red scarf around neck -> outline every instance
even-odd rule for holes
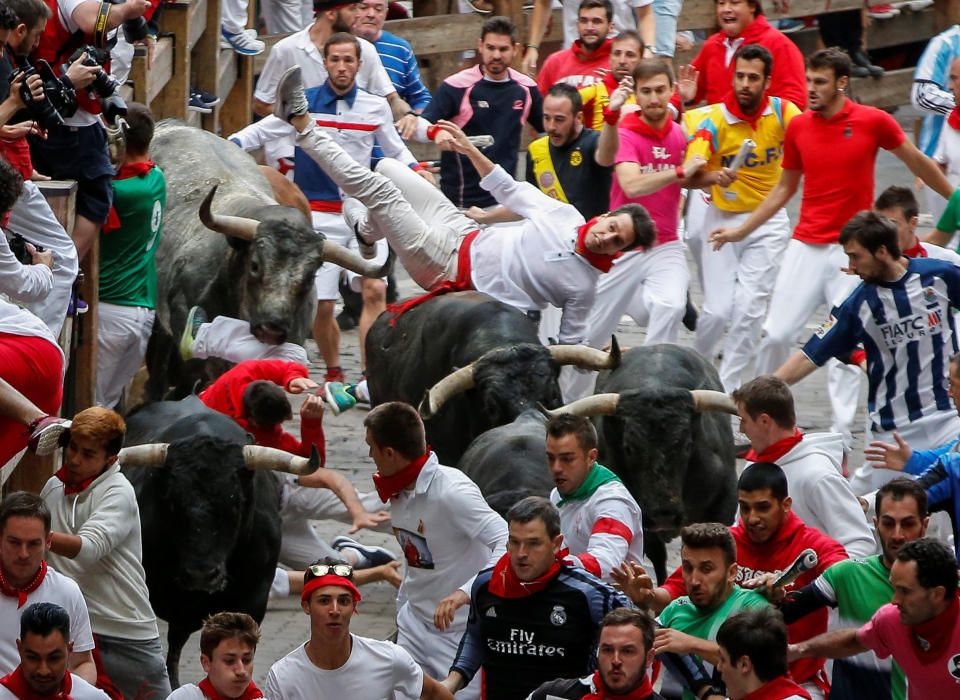
[[[725,108],[735,117],[741,121],[749,124],[752,129],[756,130],[758,122],[768,107],[769,99],[765,93],[763,96],[761,102],[756,112],[750,115],[743,112],[737,100],[734,92],[731,89],[724,98],[723,103]]]
[[[498,597],[510,599],[522,598],[542,591],[546,586],[559,572],[562,565],[562,558],[568,550],[561,550],[550,568],[542,575],[530,581],[522,581],[518,578],[511,565],[509,553],[504,554],[497,562],[491,575],[489,586],[489,591]]]
[[[795,426],[793,435],[776,442],[772,444],[760,453],[751,448],[745,456],[745,460],[749,462],[775,462],[792,449],[803,439],[803,433]]]
[[[643,676],[643,680],[640,686],[626,694],[617,694],[609,693],[604,686],[598,670],[596,671],[592,679],[593,685],[596,689],[596,693],[589,693],[583,696],[582,700],[644,700],[652,695],[654,691],[649,678],[646,673]]]
[[[12,672],[1,679],[0,684],[6,688],[20,700],[71,700],[72,681],[71,674],[67,672],[58,691],[49,695],[41,695],[36,693],[28,684],[20,666]]]
[[[42,561],[37,573],[33,579],[23,587],[17,588],[8,582],[3,572],[2,566],[0,566],[0,593],[10,597],[16,597],[18,600],[18,609],[23,607],[27,601],[28,595],[37,589],[41,584],[45,578],[47,571],[47,563]]]
[[[231,699],[221,695],[214,687],[208,678],[204,678],[198,685],[204,696],[212,700],[231,700]],[[264,697],[262,692],[258,688],[255,683],[251,681],[241,696],[234,700],[251,700]]]
[[[960,130],[960,107],[955,107],[948,116],[947,122],[950,127],[956,130]]]
[[[927,251],[922,245],[919,239],[915,237],[915,243],[911,248],[901,251],[903,255],[910,258],[924,258],[928,257]]]
[[[595,224],[599,217],[593,217],[578,229],[578,233],[575,248],[575,252],[583,257],[595,268],[605,273],[610,271],[613,265],[614,259],[620,255],[619,252],[613,255],[592,252],[585,246],[585,238],[590,228]]]
[[[929,663],[942,654],[951,638],[960,613],[960,598],[955,596],[947,609],[928,621],[911,627],[912,633],[911,638],[913,647],[918,656],[923,663]]]
[[[669,117],[665,119],[663,126],[658,129],[652,126],[642,118],[640,111],[634,111],[625,115],[619,123],[619,128],[629,130],[644,136],[661,140],[665,139],[670,133],[674,127],[674,123]]]
[[[593,61],[598,61],[609,57],[612,46],[612,39],[607,39],[595,50],[591,53],[586,53],[581,40],[577,39],[572,44],[571,49],[575,57],[582,62]]]
[[[395,498],[405,489],[416,481],[431,453],[431,449],[428,445],[425,453],[410,462],[401,470],[390,476],[383,476],[379,472],[375,472],[372,477],[378,494],[382,502],[387,503],[391,498]]]
[[[63,482],[65,495],[72,495],[80,493],[88,488],[103,472],[83,480],[79,483],[75,483],[68,481],[68,473],[65,467],[61,467],[55,474],[56,478]]]
[[[155,166],[154,161],[148,160],[146,161],[122,164],[113,179],[120,180],[143,176],[150,172]]]

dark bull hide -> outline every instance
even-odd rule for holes
[[[539,343],[536,325],[522,312],[478,292],[458,292],[433,298],[396,317],[390,313],[381,314],[366,337],[367,372],[372,405],[397,400],[420,406],[430,444],[443,464],[456,464],[472,440],[487,430],[511,422],[526,409],[535,408],[538,403],[552,408],[562,403],[557,378],[560,365],[573,364],[593,369],[614,366],[619,359],[619,351],[609,354],[581,346],[544,346]]]
[[[666,560],[665,541],[676,536],[681,526],[696,522],[713,521],[732,524],[737,506],[735,457],[729,413],[737,413],[732,400],[724,394],[715,368],[692,349],[667,344],[630,349],[624,353],[620,367],[599,377],[596,394],[554,411],[596,416],[601,462],[617,473],[643,510],[645,550],[654,565],[658,579],[664,581]]]
[[[392,259],[381,269],[317,235],[300,209],[278,205],[270,185],[259,170],[254,160],[237,146],[210,133],[169,119],[158,123],[151,154],[165,173],[168,189],[163,232],[156,256],[158,276],[157,317],[146,360],[151,374],[147,392],[152,400],[164,397],[170,386],[179,386],[178,395],[186,394],[192,386],[192,372],[187,377],[177,347],[190,307],[200,304],[211,318],[222,315],[249,321],[253,334],[266,343],[303,342],[308,333],[315,306],[313,278],[324,259],[368,276],[382,277],[392,264]]]
[[[262,469],[310,469],[307,460],[266,448],[250,447],[251,437],[230,418],[208,408],[193,396],[180,402],[158,402],[129,417],[126,449],[121,452],[121,463],[136,492],[141,517],[143,562],[154,613],[169,623],[167,665],[174,688],[178,685],[178,662],[183,645],[207,615],[221,611],[243,611],[262,621],[280,547],[279,483],[275,477]]]

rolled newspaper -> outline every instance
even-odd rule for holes
[[[733,172],[737,172],[738,170],[743,164],[752,149],[756,147],[756,143],[750,139],[745,139],[742,144],[737,154],[729,167]]]

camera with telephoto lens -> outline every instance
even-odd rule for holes
[[[104,117],[108,123],[113,124],[117,118],[127,116],[127,107],[125,102],[116,91],[122,83],[105,71],[102,66],[110,60],[110,51],[87,45],[78,48],[61,68],[62,73],[66,73],[70,65],[79,59],[82,54],[86,52],[87,56],[83,61],[82,65],[100,67],[88,89],[100,98]]]
[[[44,129],[50,129],[63,124],[63,119],[71,117],[76,112],[77,106],[75,91],[57,77],[49,63],[41,59],[32,65],[24,59],[22,67],[15,71],[10,78],[12,84],[22,75],[23,81],[20,86],[20,96],[32,119]],[[38,75],[42,83],[44,96],[39,99],[34,99],[26,79],[32,75]]]

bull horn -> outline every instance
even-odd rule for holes
[[[213,214],[211,210],[212,201],[219,186],[215,185],[204,199],[199,210],[199,215],[202,222],[207,228],[225,235],[248,241],[253,239],[259,225],[257,220],[244,217]]]
[[[381,267],[372,261],[365,260],[346,248],[329,240],[325,240],[323,246],[323,260],[334,264],[368,278],[380,278],[389,275],[393,267],[395,254],[391,248],[389,251],[387,260]]]
[[[122,448],[119,453],[119,462],[122,467],[136,468],[141,467],[149,467],[158,468],[163,466],[165,462],[168,448],[168,443],[151,443]]]
[[[549,346],[548,349],[554,361],[559,365],[572,365],[585,370],[593,370],[614,369],[619,366],[621,357],[619,346],[615,336],[612,339],[610,352],[606,352],[582,345],[559,345]]]
[[[423,419],[430,419],[438,412],[449,399],[474,387],[474,362],[466,366],[456,370],[445,377],[427,391],[418,408],[420,414]]]
[[[283,450],[255,445],[247,445],[242,448],[246,467],[251,470],[273,470],[298,475],[303,475],[311,473],[319,466],[319,459],[315,452],[310,459],[292,454]]]
[[[690,390],[694,404],[694,410],[698,412],[713,411],[727,412],[733,415],[738,415],[737,405],[729,395],[723,392],[711,390]]]
[[[620,396],[616,393],[605,393],[586,397],[552,410],[544,411],[548,416],[553,417],[562,414],[569,414],[581,416],[612,415],[616,412]]]

